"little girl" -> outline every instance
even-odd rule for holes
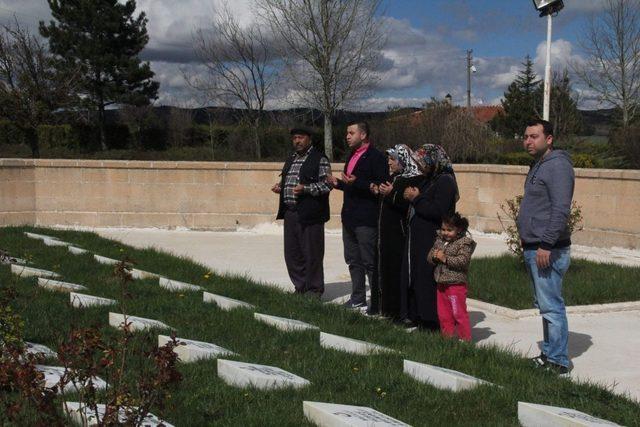
[[[442,335],[450,337],[455,336],[457,326],[457,336],[463,341],[471,341],[471,328],[466,305],[467,285],[467,275],[469,268],[471,256],[475,249],[476,243],[468,234],[469,220],[456,213],[443,218],[441,228],[433,247],[428,254],[428,262],[436,266],[434,270],[434,275],[437,286],[437,309]]]

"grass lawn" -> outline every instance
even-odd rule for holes
[[[579,259],[572,259],[570,268],[564,279],[563,290],[566,305],[582,305],[634,301],[640,301],[640,267],[628,267],[611,264],[602,264]],[[533,308],[533,300],[531,287],[528,275],[523,264],[521,264],[515,256],[506,255],[499,257],[473,259],[470,270],[469,283],[469,297],[491,303],[515,309],[528,309]]]
[[[152,412],[174,425],[261,426],[309,426],[302,412],[302,400],[369,406],[414,426],[462,425],[485,426],[517,426],[517,401],[569,407],[628,426],[640,426],[640,405],[592,384],[577,383],[535,370],[528,361],[501,350],[462,343],[421,332],[410,334],[385,321],[367,318],[339,307],[289,294],[239,278],[212,276],[205,278],[208,269],[190,261],[152,250],[137,250],[86,232],[23,228],[0,228],[0,247],[14,255],[31,259],[35,267],[54,270],[62,274],[62,280],[87,286],[90,290],[83,293],[120,300],[119,287],[112,275],[112,267],[99,264],[89,255],[72,256],[65,247],[47,247],[40,241],[27,238],[22,231],[32,231],[55,236],[101,255],[118,259],[126,254],[137,262],[136,267],[175,279],[203,286],[206,290],[255,304],[258,312],[297,319],[317,325],[323,331],[365,340],[399,350],[399,354],[360,356],[324,349],[319,345],[318,332],[287,333],[255,321],[250,310],[221,311],[212,304],[203,304],[201,292],[172,293],[158,286],[157,280],[137,280],[131,286],[132,298],[125,302],[128,314],[160,320],[176,328],[178,337],[214,343],[238,353],[234,360],[277,366],[311,381],[311,385],[301,390],[263,391],[228,386],[216,376],[216,363],[212,360],[180,365],[184,380],[172,394],[165,409],[153,408]],[[14,306],[25,322],[25,340],[55,348],[72,328],[97,326],[108,337],[114,338],[117,332],[108,326],[107,312],[118,310],[114,307],[70,308],[68,294],[48,291],[35,285],[36,278],[14,279],[6,266],[0,266],[0,287],[14,282],[18,293]],[[413,380],[402,373],[403,358],[462,371],[503,387],[482,386],[474,390],[455,393],[440,390]],[[158,330],[135,333],[135,346],[151,348],[157,344],[157,335],[167,333]],[[143,369],[148,361],[142,356],[132,357],[131,372]],[[29,425],[29,419],[20,424]]]

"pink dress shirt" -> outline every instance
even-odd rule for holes
[[[346,173],[347,175],[351,175],[358,161],[361,157],[366,151],[369,148],[370,144],[368,141],[367,143],[363,143],[355,152],[350,159],[348,164]]]

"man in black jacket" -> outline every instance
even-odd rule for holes
[[[285,162],[281,175],[281,181],[272,187],[273,192],[279,194],[279,207],[277,219],[284,219],[284,249],[285,261],[290,278],[294,284],[296,293],[313,295],[320,298],[324,291],[323,259],[324,255],[324,223],[330,219],[329,202],[331,187],[327,182],[327,177],[331,175],[330,163],[325,155],[312,147],[311,142],[312,131],[303,127],[298,127],[291,130],[294,152]]]
[[[369,127],[366,122],[356,122],[350,124],[347,129],[346,140],[351,152],[345,164],[341,179],[330,176],[328,181],[336,188],[343,191],[344,199],[341,215],[343,227],[342,231],[345,262],[348,264],[352,283],[352,291],[350,299],[345,305],[350,308],[366,308],[366,291],[365,276],[368,280],[373,293],[377,291],[374,272],[376,261],[376,252],[378,232],[377,228],[378,200],[371,190],[372,184],[378,185],[388,179],[388,167],[385,155],[374,147],[369,139],[370,135]]]

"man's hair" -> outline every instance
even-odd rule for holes
[[[354,121],[349,123],[348,122],[348,127],[351,126],[357,126],[361,132],[364,132],[367,136],[367,138],[370,138],[370,127],[367,121]]]
[[[546,136],[544,137],[553,136],[553,126],[549,121],[541,119],[536,118],[531,120],[527,122],[527,127],[542,125],[543,129],[543,134]]]

